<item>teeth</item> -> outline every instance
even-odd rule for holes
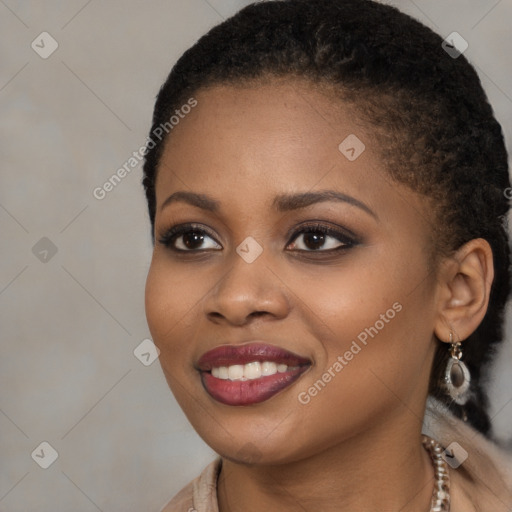
[[[234,365],[229,367],[228,368],[228,378],[231,380],[239,380],[243,378],[244,376],[244,366],[242,365]]]
[[[260,377],[262,373],[261,368],[261,364],[258,362],[251,362],[253,363],[249,363],[244,366],[243,376],[248,379],[256,379]]]
[[[218,367],[213,367],[211,371],[212,376],[224,380],[252,380],[257,379],[263,376],[269,376],[277,373],[281,373],[298,368],[299,367],[289,367],[285,364],[277,364],[274,362],[266,361],[264,362],[251,362],[244,365],[233,365],[228,367],[224,366]]]
[[[265,376],[272,375],[276,373],[277,373],[277,367],[276,363],[272,362],[265,362],[261,363],[261,375]]]

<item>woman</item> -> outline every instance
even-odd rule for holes
[[[504,220],[509,205],[504,192],[510,185],[503,136],[477,76],[456,46],[396,9],[367,0],[285,0],[252,4],[210,31],[181,57],[158,94],[150,139],[159,134],[146,155],[143,178],[153,231],[154,251],[146,288],[146,313],[165,376],[175,396],[195,430],[220,456],[166,506],[165,511],[341,510],[354,511],[510,511],[512,507],[510,460],[489,440],[492,433],[482,381],[494,349],[502,338],[503,309],[509,292],[509,249]]]

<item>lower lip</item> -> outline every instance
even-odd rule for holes
[[[220,379],[213,376],[208,372],[201,372],[203,385],[208,393],[217,401],[227,405],[236,406],[250,405],[266,401],[281,391],[289,386],[295,381],[307,370],[309,366],[302,366],[294,370],[263,377],[257,379],[241,381],[241,380],[232,381],[228,379]]]

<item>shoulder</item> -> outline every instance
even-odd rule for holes
[[[160,512],[218,512],[217,495],[216,491],[217,487],[217,480],[221,465],[221,459],[217,458],[206,467],[199,476],[186,485]]]
[[[509,512],[512,508],[512,455],[471,427],[451,414],[445,406],[436,400],[430,397],[427,406],[424,422],[423,431],[441,443],[449,452],[452,457],[451,462],[447,460],[450,467],[452,510],[467,512]]]
[[[180,492],[174,496],[172,500],[160,511],[163,512],[192,512],[193,508],[193,482],[191,482],[179,491]]]

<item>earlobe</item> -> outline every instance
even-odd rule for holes
[[[494,276],[494,271],[492,250],[488,242],[481,237],[468,242],[456,251],[445,263],[439,277],[438,284],[438,316],[435,328],[435,334],[442,341],[449,342],[450,332],[454,332],[460,340],[467,339],[477,328],[483,319],[487,311],[491,286]]]

